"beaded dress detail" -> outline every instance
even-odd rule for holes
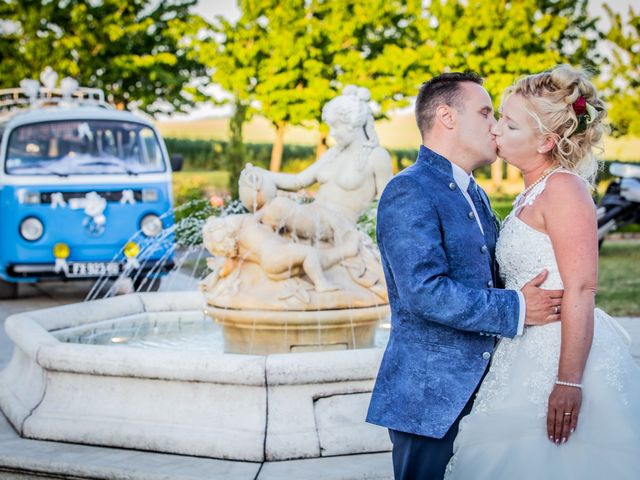
[[[576,431],[566,444],[555,445],[548,439],[546,429],[547,402],[556,378],[560,352],[560,322],[534,327],[526,327],[522,336],[501,339],[495,350],[490,368],[477,395],[471,413],[461,421],[459,433],[454,445],[454,455],[447,468],[446,479],[536,479],[550,477],[569,479],[637,479],[640,471],[640,369],[629,353],[629,337],[617,322],[600,309],[594,311],[594,333],[593,342],[583,377],[583,401]],[[496,256],[506,289],[518,290],[545,268],[550,273],[541,288],[562,290],[563,286],[550,238],[522,221],[517,216],[523,208],[531,205],[544,189],[549,176],[559,173],[573,174],[565,169],[556,169],[522,198],[517,198],[512,211],[503,223],[496,247]]]

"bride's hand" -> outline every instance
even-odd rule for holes
[[[556,384],[550,395],[548,403],[547,428],[548,436],[551,441],[557,444],[566,442],[571,434],[575,431],[578,422],[578,418],[582,400],[582,392],[580,388]]]

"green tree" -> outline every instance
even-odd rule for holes
[[[323,90],[327,86],[319,83],[322,79],[321,70],[328,68],[316,58],[321,53],[314,44],[314,33],[310,28],[309,18],[305,14],[305,3],[298,0],[264,0],[257,2],[261,8],[260,14],[265,29],[264,36],[261,40],[264,54],[260,66],[260,81],[256,86],[256,97],[260,104],[260,113],[273,123],[276,133],[272,149],[270,169],[274,171],[280,170],[284,145],[284,135],[287,124],[299,125],[309,118],[308,111],[318,109],[317,90]]]
[[[211,81],[227,91],[227,96],[215,103],[232,105],[233,112],[230,122],[230,144],[225,167],[229,172],[229,189],[233,198],[238,197],[238,182],[241,170],[247,160],[247,156],[243,141],[243,126],[255,115],[256,88],[260,81],[260,68],[265,56],[265,28],[259,1],[251,0],[241,0],[240,5],[242,14],[240,18],[233,24],[221,16],[217,17],[208,36],[199,40],[198,54],[211,70]]]
[[[591,68],[599,59],[593,47],[600,35],[595,26],[595,19],[588,16],[586,0],[500,0],[490,3],[480,0],[433,0],[422,23],[418,24],[422,40],[417,52],[426,73],[435,74],[450,70],[473,70],[485,78],[485,85],[497,108],[505,89],[521,76],[542,71],[561,63],[571,63]],[[503,168],[501,160],[492,165],[492,179],[497,186],[502,180]]]
[[[105,0],[98,2],[71,0],[59,2],[24,0],[7,0],[0,3],[0,16],[4,21],[4,27],[0,32],[0,85],[4,87],[16,86],[22,78],[36,78],[46,66],[50,66],[62,76],[75,77],[81,85],[104,89],[112,102],[124,106],[131,104],[150,113],[161,111],[185,110],[204,97],[201,86],[192,81],[207,74],[194,49],[198,32],[207,25],[202,18],[188,12],[197,0],[182,0],[159,2],[148,0]]]
[[[375,117],[382,118],[391,110],[409,105],[411,97],[415,96],[418,87],[424,80],[424,64],[420,60],[418,50],[421,40],[417,25],[422,21],[423,9],[420,1],[412,0],[350,0],[342,2],[326,2],[325,11],[319,10],[318,20],[322,20],[326,27],[322,31],[332,67],[328,79],[329,83],[337,89],[349,84],[355,84],[369,89],[373,100],[380,107]],[[330,90],[327,100],[339,92]],[[315,118],[320,122],[320,111]]]
[[[409,35],[411,25],[420,12],[419,2],[412,2],[412,7],[402,0],[349,0],[341,2],[286,0],[279,2],[272,0],[264,0],[253,3],[261,5],[265,28],[265,56],[260,69],[260,80],[256,92],[262,114],[272,122],[277,130],[272,155],[271,170],[279,170],[286,125],[320,125],[321,133],[320,143],[324,145],[327,132],[321,121],[322,106],[336,95],[346,84],[353,83],[370,88],[372,99],[380,105],[380,116],[390,109],[408,104],[407,97],[415,92],[415,84],[407,74],[407,66],[412,64],[415,35]]]
[[[628,134],[640,136],[640,14],[635,12],[633,8],[629,8],[628,20],[625,24],[620,13],[614,13],[610,7],[604,5],[611,22],[611,26],[606,36],[613,46],[610,77],[607,83],[609,95],[610,107],[609,116],[612,126],[612,133],[616,136]]]
[[[473,70],[486,78],[485,86],[497,104],[500,100],[502,92],[520,76],[538,72],[564,62],[590,67],[600,59],[594,48],[599,34],[595,27],[595,19],[588,16],[586,8],[589,0],[500,0],[490,3],[480,0],[433,0],[430,5],[425,21],[420,25],[422,41],[418,56],[425,64],[425,72],[438,73],[449,70]]]

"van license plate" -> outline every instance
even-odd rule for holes
[[[121,273],[121,264],[114,262],[76,262],[70,264],[67,273],[67,277],[92,277],[105,275],[116,276]]]

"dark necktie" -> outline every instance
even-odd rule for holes
[[[495,229],[495,225],[493,222],[493,217],[489,211],[488,207],[481,198],[479,188],[473,178],[471,178],[467,191],[472,200],[484,232],[485,241],[490,244],[495,245],[497,238],[497,232]],[[498,276],[497,265],[493,253],[493,248],[490,251],[490,262],[492,273],[492,278],[495,285],[498,281]]]
[[[486,238],[490,238],[493,234],[491,230],[492,225],[487,207],[481,198],[478,187],[472,176],[467,191],[472,201],[481,224]]]

